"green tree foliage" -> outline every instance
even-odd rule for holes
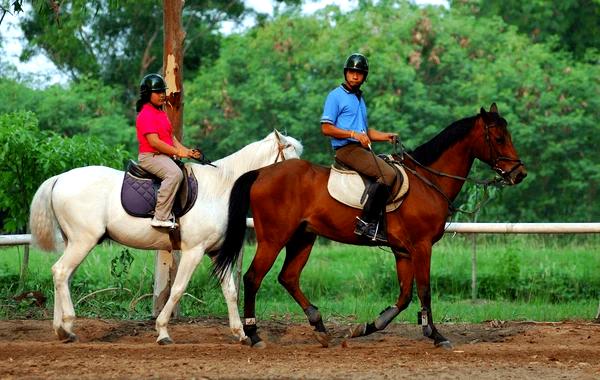
[[[162,3],[154,0],[121,1],[103,0],[73,0],[61,2],[59,13],[47,4],[31,0],[32,12],[23,15],[21,26],[28,43],[21,59],[26,60],[35,53],[42,52],[50,58],[57,67],[75,79],[90,77],[107,84],[122,85],[133,94],[130,89],[136,89],[140,79],[147,72],[157,72],[161,69],[163,60],[163,26]],[[217,56],[221,37],[218,30],[221,21],[228,20],[237,21],[247,12],[242,0],[220,1],[193,0],[184,2],[183,21],[186,32],[185,53],[186,57],[184,71],[193,72]]]
[[[302,15],[296,7],[288,9],[242,34],[235,34],[224,38],[218,57],[195,75],[186,75],[185,137],[188,144],[201,146],[212,160],[224,156],[277,128],[303,140],[306,159],[328,165],[333,155],[327,139],[321,135],[319,121],[326,94],[342,81],[342,65],[348,54],[358,51],[369,56],[371,71],[364,87],[371,128],[399,132],[404,143],[411,149],[425,142],[453,121],[476,114],[482,106],[497,102],[501,113],[508,121],[516,148],[527,165],[529,176],[517,187],[497,192],[478,217],[478,221],[598,221],[597,190],[600,179],[599,135],[600,105],[600,66],[587,59],[574,61],[570,52],[557,50],[555,40],[540,42],[498,16],[486,16],[463,7],[422,9],[402,0],[382,0],[377,2],[361,1],[358,10],[343,14],[337,7],[329,7],[311,16]],[[102,86],[99,81],[85,77],[66,88],[54,87],[34,91],[14,82],[0,79],[0,93],[5,94],[0,113],[21,110],[36,111],[41,129],[56,131],[65,136],[84,133],[96,135],[108,144],[129,142],[131,151],[135,151],[132,106],[115,99],[121,88]],[[489,168],[478,163],[472,173],[476,178],[491,176]],[[389,145],[376,144],[377,153],[389,151]],[[468,203],[469,191],[465,191],[462,199]],[[593,49],[587,49],[587,57],[594,57]]]
[[[0,185],[0,212],[4,217],[1,229],[5,232],[23,232],[27,223],[29,211],[29,205],[36,190],[45,179],[76,167],[92,165],[104,165],[122,169],[124,160],[127,154],[122,149],[109,147],[96,138],[79,135],[68,139],[50,131],[39,131],[38,122],[34,114],[29,112],[14,112],[0,115]]]
[[[0,79],[0,91],[4,98],[0,105],[0,114],[18,111],[33,111],[36,115],[40,129],[53,131],[61,135],[69,137],[81,134],[97,137],[110,146],[124,145],[133,155],[137,150],[134,123],[134,107],[128,108],[118,99],[119,87],[109,87],[96,80],[84,79],[80,81],[71,83],[66,87],[55,85],[42,89],[33,89],[22,83],[7,79]]]
[[[542,221],[598,221],[600,210],[595,206],[600,173],[598,121],[600,117],[600,66],[573,62],[568,54],[556,52],[547,44],[532,44],[529,38],[497,17],[481,18],[465,12],[432,7],[421,9],[406,2],[389,0],[376,3],[363,2],[357,10],[344,14],[335,7],[330,7],[312,16],[304,16],[295,11],[284,13],[275,19],[242,35],[233,35],[224,41],[219,59],[187,85],[186,136],[208,148],[210,156],[219,157],[276,128],[303,139],[306,159],[324,164],[329,163],[333,154],[326,138],[320,134],[319,120],[326,94],[342,81],[342,66],[347,54],[358,51],[369,56],[371,72],[364,87],[371,128],[399,132],[408,148],[413,148],[426,141],[451,122],[478,113],[480,107],[498,102],[501,114],[508,120],[515,145],[529,169],[529,177],[518,187],[506,190],[487,206],[479,220]],[[475,172],[482,176],[490,175],[489,170],[477,167]],[[390,149],[380,144],[375,148],[380,151]]]
[[[557,39],[557,48],[572,52],[576,58],[584,58],[589,49],[594,49],[597,53],[600,49],[600,40],[596,34],[600,29],[600,1],[596,0],[531,0],[527,1],[515,0],[453,0],[452,7],[461,8],[480,17],[500,16],[508,24],[517,26],[519,31],[529,36],[533,42],[548,42]]]

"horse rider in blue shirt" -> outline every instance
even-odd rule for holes
[[[366,79],[369,71],[368,62],[365,56],[354,52],[347,59],[344,66],[344,82],[328,94],[321,119],[321,130],[324,135],[330,137],[332,146],[335,151],[335,159],[339,162],[365,176],[372,178],[375,182],[368,190],[368,195],[361,217],[357,217],[357,221],[354,233],[358,235],[382,242],[387,242],[387,237],[384,229],[378,228],[378,224],[395,179],[395,171],[380,158],[371,151],[371,142],[378,141],[387,141],[394,142],[397,137],[396,133],[381,132],[368,127],[367,118],[367,110],[363,94],[360,88]]]

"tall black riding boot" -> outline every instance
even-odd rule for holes
[[[387,243],[387,237],[385,228],[380,221],[389,193],[389,189],[385,184],[379,183],[373,183],[367,191],[367,199],[363,208],[363,212],[360,218],[357,217],[357,221],[354,233],[358,235],[366,237],[372,240]]]

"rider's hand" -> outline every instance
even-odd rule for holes
[[[398,137],[398,134],[396,133],[387,133],[387,138],[390,143],[395,143]]]
[[[354,138],[357,139],[364,148],[370,148],[371,141],[366,133],[358,133],[354,135]]]
[[[176,156],[180,158],[189,158],[191,155],[191,150],[184,147],[181,147],[177,149],[177,151]]]
[[[202,153],[201,150],[197,149],[193,149],[192,148],[190,157],[197,159],[200,159],[202,157]]]

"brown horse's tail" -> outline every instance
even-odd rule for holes
[[[227,226],[224,241],[214,260],[213,275],[217,276],[220,280],[223,280],[239,257],[242,247],[246,230],[246,218],[250,205],[250,189],[257,178],[259,173],[257,169],[246,173],[236,180],[232,189],[229,202],[229,208]]]

